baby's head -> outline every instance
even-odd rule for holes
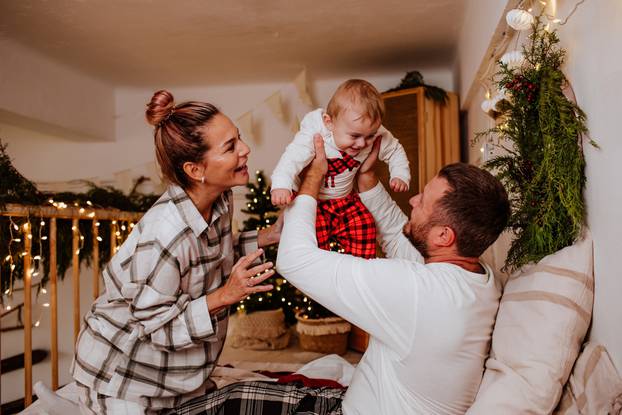
[[[378,90],[366,80],[352,79],[341,84],[337,89],[328,104],[324,119],[324,125],[332,132],[336,146],[341,150],[352,156],[356,156],[363,149],[373,144],[377,131],[381,124],[384,113],[384,104]]]

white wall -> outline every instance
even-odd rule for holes
[[[622,204],[622,171],[619,164],[622,159],[622,144],[619,131],[622,69],[622,53],[619,42],[622,37],[622,3],[616,0],[583,3],[566,25],[559,28],[561,46],[569,52],[564,70],[575,93],[578,104],[587,114],[590,134],[601,146],[600,151],[585,144],[587,184],[585,194],[588,212],[587,220],[595,242],[595,276],[596,280],[594,313],[590,339],[603,344],[611,355],[618,370],[622,374],[622,331],[619,326],[622,319],[622,273],[619,261],[621,247],[622,223],[619,218]],[[478,31],[485,25],[489,33],[487,40],[484,36],[474,37],[461,45],[460,56],[467,57],[479,54],[480,61],[495,28],[483,13],[463,27],[463,32]],[[468,136],[472,139],[475,133],[491,126],[491,121],[479,108],[483,94],[462,105],[468,112]],[[558,4],[557,16],[563,20],[577,2],[560,0]],[[470,161],[478,164],[481,156],[479,142],[470,149]],[[457,77],[462,80],[470,80],[473,64],[468,64]],[[470,85],[460,84],[461,91],[467,90]],[[496,252],[498,261],[502,261],[502,253]]]
[[[455,66],[456,90],[459,91],[461,107],[463,106],[475,77],[503,11],[506,5],[506,1],[494,0],[469,0],[465,5],[465,14],[460,33]]]
[[[0,40],[0,54],[1,58],[0,71],[0,120],[27,127],[31,130],[44,131],[46,135],[52,133],[63,137],[81,140],[110,141],[114,140],[114,90],[112,86],[79,72],[59,62],[50,59],[20,44],[4,38]]]

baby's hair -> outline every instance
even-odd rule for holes
[[[336,119],[340,112],[348,108],[354,108],[362,111],[362,116],[374,122],[381,121],[384,115],[385,110],[384,103],[380,94],[376,88],[370,83],[364,80],[358,79],[350,79],[339,86],[329,101],[326,112],[331,118]]]

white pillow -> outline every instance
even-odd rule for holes
[[[490,357],[487,361],[482,382],[474,403],[467,414],[550,414],[557,405],[590,323],[592,310],[594,290],[593,267],[593,247],[591,236],[542,259],[539,263],[523,267],[519,272],[511,276],[505,285],[493,333]]]

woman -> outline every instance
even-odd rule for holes
[[[272,285],[258,285],[273,274],[272,263],[260,264],[261,247],[278,241],[281,222],[269,229],[242,233],[235,242],[230,228],[233,212],[231,188],[248,183],[247,161],[250,151],[232,121],[211,104],[199,102],[186,102],[175,106],[172,94],[166,91],[157,91],[147,106],[146,118],[153,125],[157,159],[164,177],[170,184],[167,190],[141,220],[103,271],[106,291],[93,305],[86,317],[77,343],[72,372],[81,391],[80,402],[83,413],[152,413],[164,408],[171,408],[212,388],[213,383],[208,379],[222,348],[226,334],[229,307],[252,293],[272,290]]]

